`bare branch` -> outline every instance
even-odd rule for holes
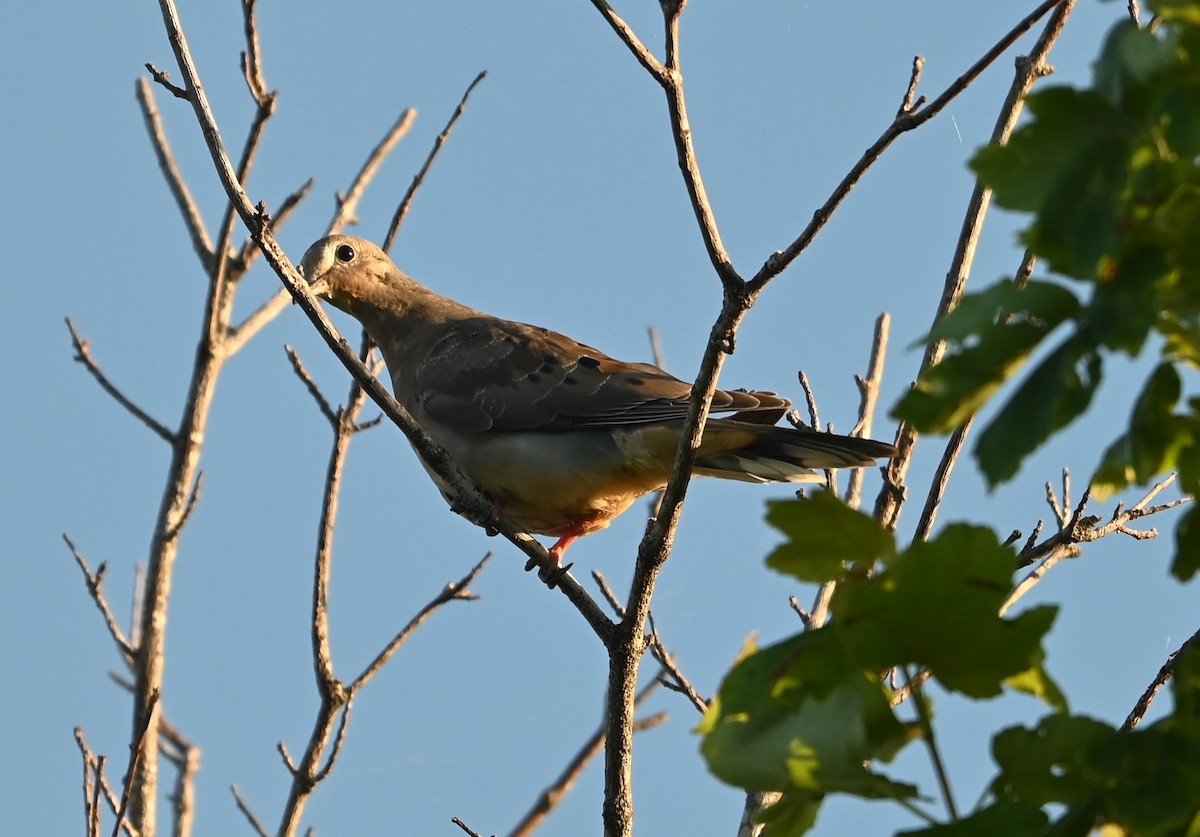
[[[226,339],[226,353],[231,355],[236,353],[264,327],[276,318],[293,300],[291,294],[285,289],[280,289],[236,327],[230,331]]]
[[[158,110],[150,83],[143,76],[137,80],[136,94],[146,127],[161,170],[187,228],[195,251],[206,270],[211,270],[214,258],[213,244],[197,205],[177,165]]]
[[[311,191],[314,181],[310,177],[296,190],[286,196],[276,209],[269,222],[271,230],[277,233],[299,205]],[[238,281],[247,272],[257,258],[260,252],[254,240],[248,237],[243,242],[229,270],[230,281]],[[229,354],[235,353],[240,344],[235,348],[227,344],[226,349]],[[230,329],[230,336],[236,335],[243,325]],[[246,342],[247,338],[242,343]]]
[[[401,139],[405,137],[415,121],[417,113],[415,109],[409,108],[403,111],[397,120],[366,158],[362,167],[345,193],[337,194],[337,208],[325,234],[332,235],[340,233],[346,225],[358,224],[357,208],[362,196],[384,161]]]
[[[870,437],[873,420],[883,379],[883,373],[890,330],[890,316],[883,312],[875,321],[872,344],[865,377],[854,376],[860,395],[860,403],[858,420],[850,435],[858,437]],[[852,469],[845,499],[849,508],[859,508],[862,487],[865,476],[865,469]]]
[[[338,426],[339,418],[304,366],[298,354],[289,343],[284,348],[295,373],[313,398],[322,414],[335,430]]]
[[[603,720],[596,732],[587,740],[553,783],[541,793],[531,808],[509,833],[509,837],[527,837],[536,830],[570,792],[585,768],[603,750],[605,738],[605,726]],[[667,713],[657,713],[634,723],[634,731],[639,732],[660,725],[668,719]],[[653,680],[636,695],[635,704],[640,705],[657,687],[661,681]]]
[[[149,704],[144,716],[144,726],[138,731],[131,749],[130,761],[126,774],[123,792],[116,815],[116,820],[112,833],[112,837],[119,837],[137,779],[139,761],[144,760],[151,729],[155,723],[155,711],[157,707],[160,695],[158,689],[151,692]]]
[[[158,436],[173,445],[177,442],[177,435],[134,403],[115,386],[110,381],[91,356],[89,342],[79,335],[72,318],[66,316],[65,321],[70,332],[75,354],[75,360],[83,365],[102,388],[108,394],[132,415],[152,430]]]
[[[908,87],[896,114],[897,119],[909,114],[920,107],[925,101],[924,97],[917,98],[917,91],[925,60],[920,56],[914,56]]]
[[[1016,62],[1016,73],[994,127],[991,138],[993,144],[1006,144],[1019,119],[1025,97],[1037,79],[1047,72],[1046,59],[1075,5],[1075,0],[1046,0],[1028,15],[939,97],[918,112],[898,118],[894,124],[914,127],[937,113],[993,60],[1049,10],[1054,10],[1028,57]],[[963,222],[934,322],[938,322],[956,306],[965,289],[991,198],[991,190],[977,179]],[[910,424],[901,421],[895,443],[899,453],[886,465],[884,486],[876,500],[874,515],[884,525],[895,530],[906,494],[903,488],[918,435]],[[942,490],[960,450],[965,431],[947,445],[934,489],[927,499],[928,522],[923,528],[927,531],[931,527]],[[941,360],[945,352],[945,343],[935,343],[926,348],[918,375]],[[852,186],[857,179],[851,172],[816,216],[810,228],[841,201],[843,185]],[[819,227],[810,234],[807,229],[783,255],[800,252],[796,245],[805,245]],[[864,162],[877,147],[879,154],[890,141],[888,137],[889,128],[860,162]]]
[[[399,228],[405,218],[417,191],[423,183],[424,179],[460,117],[464,114],[468,100],[477,85],[485,79],[487,74],[486,70],[479,73],[467,87],[459,103],[441,132],[436,139],[426,159],[407,190],[396,210],[390,223],[381,248],[386,252],[390,251]]]
[[[258,836],[259,837],[270,837],[269,833],[252,809],[243,797],[237,785],[231,785],[231,790],[235,800],[236,806],[241,813],[245,816],[248,822]]]
[[[185,89],[181,88],[169,81],[170,72],[164,71],[160,71],[151,63],[146,63],[144,66],[151,75],[155,82],[171,93],[175,97],[186,101],[190,101],[191,97]]]
[[[1174,673],[1175,666],[1180,655],[1190,647],[1200,641],[1200,629],[1171,654],[1170,654],[1158,673],[1139,699],[1121,727],[1122,731],[1130,731],[1136,728],[1152,704],[1158,693]]]
[[[62,538],[67,545],[84,575],[87,588],[94,602],[102,615],[111,637],[128,663],[137,654],[134,646],[127,640],[105,598],[102,589],[106,566],[103,562],[93,574],[87,561],[68,534],[63,533]]]
[[[452,818],[451,822],[460,827],[460,829],[470,837],[483,837],[478,833],[465,824],[458,816]]]
[[[242,69],[251,95],[260,107],[265,106],[275,94],[268,92],[260,61],[260,51],[255,12],[256,0],[243,0],[243,19],[247,50],[242,53]]]
[[[628,48],[641,65],[661,84],[665,84],[666,69],[641,41],[629,26],[609,5],[605,0],[592,0],[593,4],[605,19],[620,39]]]
[[[369,681],[426,618],[444,604],[457,600],[469,601],[479,598],[470,591],[469,586],[491,556],[489,552],[465,575],[456,582],[450,582],[407,623],[349,686],[348,691],[353,694]]]

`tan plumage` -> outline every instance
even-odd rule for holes
[[[492,317],[437,294],[404,275],[379,248],[364,239],[334,235],[311,245],[300,266],[314,293],[358,319],[381,350],[391,377],[395,397],[451,456],[460,469],[494,499],[498,513],[525,531],[558,537],[550,552],[556,561],[574,539],[604,528],[641,496],[666,485],[692,387],[651,364],[621,362],[561,334],[538,327]],[[694,473],[753,482],[809,482],[821,479],[820,469],[864,466],[896,452],[890,444],[774,425],[791,403],[771,392],[717,391],[711,411],[734,413],[728,418],[708,419]]]

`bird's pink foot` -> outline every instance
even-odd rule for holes
[[[572,533],[563,536],[548,550],[551,566],[540,568],[538,573],[539,579],[546,583],[549,588],[554,589],[560,581],[567,573],[574,564],[562,565],[562,557],[568,547],[582,535],[576,533]],[[530,559],[525,566],[526,572],[531,570],[538,564],[534,559]]]

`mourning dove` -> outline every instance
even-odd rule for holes
[[[620,361],[564,335],[543,328],[490,316],[433,292],[401,272],[384,252],[365,239],[338,235],[317,240],[302,258],[301,269],[314,294],[356,318],[382,352],[396,398],[467,476],[491,497],[496,513],[526,532],[557,537],[549,553],[556,567],[568,546],[580,537],[603,529],[640,497],[666,486],[693,387],[653,365]],[[867,466],[896,452],[892,444],[776,425],[791,403],[771,392],[717,390],[712,401],[712,412],[733,412],[733,417],[707,420],[693,474],[753,482],[812,482],[822,480],[821,469]],[[454,500],[448,484],[430,472],[448,499]]]

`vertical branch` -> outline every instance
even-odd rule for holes
[[[1000,111],[991,138],[992,144],[1003,144],[1008,141],[1023,109],[1024,98],[1036,80],[1048,72],[1047,58],[1075,5],[1075,0],[1063,0],[1054,10],[1029,55],[1018,60],[1015,77]],[[956,306],[965,289],[991,198],[991,190],[977,179],[965,216],[934,320],[938,322]],[[899,452],[886,467],[885,486],[876,500],[875,516],[883,525],[895,530],[904,499],[902,490],[918,435],[917,430],[903,421],[897,432],[896,446]],[[964,427],[952,440],[936,483],[945,484],[969,427]],[[945,354],[945,343],[928,345],[920,367],[921,371],[939,362]],[[936,511],[936,502],[927,507],[929,521],[926,532]]]

